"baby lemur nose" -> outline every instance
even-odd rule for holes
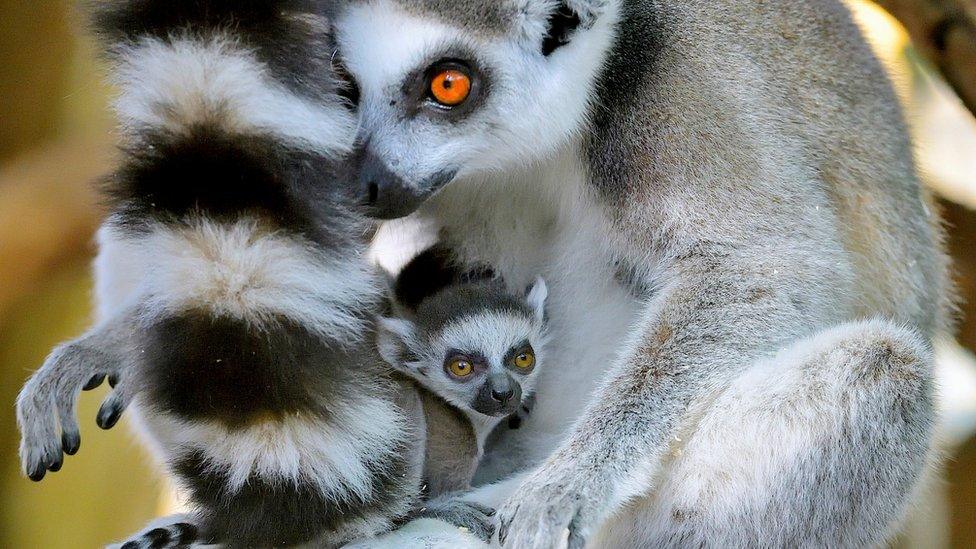
[[[498,391],[500,390],[492,390],[491,395],[494,400],[501,403],[504,403],[512,399],[514,395],[514,390],[510,388],[509,389]]]
[[[495,374],[488,379],[491,387],[490,396],[494,401],[503,405],[507,405],[521,396],[520,387],[506,374]]]

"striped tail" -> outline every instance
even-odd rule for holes
[[[90,3],[93,28],[101,40],[118,93],[114,105],[120,124],[124,159],[107,188],[116,221],[129,225],[176,219],[198,212],[216,219],[251,213],[324,244],[333,244],[342,219],[348,227],[348,198],[343,184],[344,156],[353,148],[356,121],[333,65],[334,49],[329,13],[334,2],[287,0],[128,0]]]

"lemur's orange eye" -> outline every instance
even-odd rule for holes
[[[448,368],[451,374],[457,377],[466,377],[472,374],[474,369],[472,363],[462,358],[453,358],[448,364]]]
[[[530,350],[525,350],[514,357],[514,363],[517,368],[521,370],[529,370],[533,368],[535,364],[535,354]]]
[[[430,93],[434,100],[444,106],[451,107],[459,105],[465,101],[470,94],[472,85],[470,77],[460,70],[454,69],[446,69],[436,73],[431,80],[430,85]]]

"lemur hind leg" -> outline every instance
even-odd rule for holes
[[[631,505],[611,519],[589,545],[596,547],[779,547],[792,546],[861,547],[880,545],[892,534],[910,501],[906,501],[934,461],[931,440],[933,424],[930,346],[911,331],[881,320],[848,324],[821,333],[748,370],[703,406],[681,441],[677,441],[654,494]]]

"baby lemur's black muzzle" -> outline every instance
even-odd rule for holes
[[[506,416],[515,412],[520,404],[522,392],[520,384],[507,374],[503,373],[497,373],[489,376],[479,391],[472,406],[477,412],[490,416]]]

